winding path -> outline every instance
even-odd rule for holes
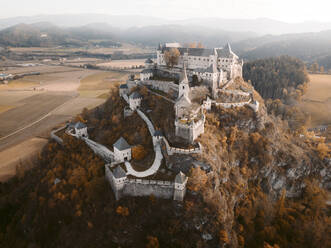
[[[155,174],[159,169],[160,168],[163,157],[161,150],[161,146],[159,141],[155,139],[153,139],[153,145],[155,154],[155,158],[153,163],[152,166],[148,169],[144,171],[139,172],[133,169],[130,163],[129,162],[125,162],[126,169],[127,171],[127,175],[132,175],[139,178],[146,177]],[[148,127],[150,133],[152,137],[153,137],[155,130],[155,129],[152,123],[149,119],[141,110],[137,109],[137,112],[140,117],[145,121]]]

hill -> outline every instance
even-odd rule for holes
[[[109,26],[105,27],[101,24],[97,25],[104,28],[96,28],[95,25],[90,25],[74,28],[60,28],[49,23],[35,23],[33,24],[19,24],[0,31],[0,45],[4,46],[25,47],[39,47],[62,46],[82,46],[87,45],[89,41],[107,40],[110,45],[117,46],[121,45],[118,42],[114,41],[116,36],[112,33],[113,29]]]
[[[207,47],[221,47],[228,42],[236,42],[248,39],[257,36],[252,32],[238,32],[226,31],[219,29],[208,27],[204,27],[200,25],[157,25],[159,26],[134,27],[129,29],[122,32],[121,35],[122,40],[129,42],[134,42],[140,44],[152,46],[156,47],[159,43],[170,42],[190,43],[194,41],[197,42],[202,42],[203,45]]]
[[[0,45],[5,46],[20,46],[24,47],[39,46],[55,46],[59,45],[74,46],[82,46],[86,45],[90,42],[106,41],[113,41],[115,46],[120,42],[142,45],[143,46],[152,46],[156,47],[160,42],[178,41],[183,43],[196,42],[200,41],[206,46],[222,46],[227,42],[235,42],[244,40],[250,38],[255,37],[255,34],[250,32],[232,32],[198,26],[167,25],[136,27],[122,30],[113,27],[108,24],[104,23],[93,23],[86,25],[77,27],[63,28],[47,23],[21,24],[0,31]]]
[[[331,23],[326,23],[310,21],[297,23],[288,23],[267,18],[249,19],[236,19],[214,18],[193,18],[181,20],[169,20],[159,17],[136,15],[117,15],[95,14],[66,14],[62,15],[44,15],[25,17],[17,17],[0,19],[0,29],[5,28],[22,23],[30,24],[40,22],[47,22],[58,25],[62,27],[74,27],[87,25],[91,23],[106,23],[117,28],[126,29],[134,27],[144,27],[154,25],[173,25],[196,26],[200,26],[206,28],[216,28],[231,32],[253,32],[261,35],[272,34],[274,35],[290,33],[319,32],[324,30],[331,29]]]
[[[319,186],[330,187],[330,155],[321,141],[308,136],[300,137],[288,129],[285,123],[274,117],[266,114],[263,101],[257,92],[253,92],[256,99],[260,100],[261,108],[257,118],[250,108],[225,109],[216,107],[207,113],[205,133],[199,139],[204,148],[203,155],[191,155],[209,165],[213,171],[207,174],[199,168],[191,170],[187,195],[183,203],[157,199],[153,196],[138,198],[124,198],[116,202],[113,194],[104,178],[103,162],[80,140],[64,134],[64,146],[59,145],[53,141],[49,142],[42,152],[33,169],[26,172],[19,168],[16,178],[0,186],[0,247],[185,247],[329,247],[329,218],[324,190]],[[148,130],[136,113],[124,120],[123,113],[125,103],[116,90],[102,107],[90,111],[84,110],[79,119],[85,120],[90,127],[99,127],[89,130],[91,138],[109,147],[119,136],[123,136],[132,144],[141,143],[151,148],[151,139],[145,138]],[[161,97],[152,94],[144,88],[139,88],[140,92],[144,97],[143,107],[149,110],[149,116],[156,127],[169,128],[169,123],[173,123],[173,105]],[[240,80],[236,82],[242,87],[253,90],[251,86]],[[181,162],[193,157],[182,155]]]
[[[317,62],[322,65],[327,69],[331,69],[331,30],[314,33],[290,34],[276,36],[268,35],[266,36],[250,39],[233,44],[234,49],[238,51],[241,56],[248,60],[251,60],[278,56],[283,55],[293,56],[302,60],[309,65]]]

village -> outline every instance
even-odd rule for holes
[[[242,77],[242,68],[243,62],[233,53],[229,44],[221,49],[210,49],[198,48],[182,49],[178,43],[169,43],[158,47],[156,62],[148,58],[145,63],[145,68],[140,74],[140,78],[136,80],[134,76],[130,76],[126,83],[119,86],[119,95],[126,103],[126,107],[122,110],[125,118],[136,112],[146,124],[153,141],[153,149],[155,154],[153,163],[143,171],[138,171],[131,165],[133,144],[129,144],[122,136],[113,144],[113,151],[102,145],[88,138],[88,126],[83,122],[72,123],[52,132],[51,137],[61,144],[63,140],[55,133],[64,128],[66,134],[81,139],[98,155],[105,160],[105,177],[111,186],[117,200],[125,196],[147,196],[151,195],[162,198],[183,201],[186,191],[186,186],[189,179],[181,169],[175,172],[168,168],[164,168],[162,161],[169,156],[197,154],[203,153],[203,147],[197,140],[204,131],[206,117],[205,112],[210,111],[213,105],[225,108],[231,108],[248,106],[257,114],[259,110],[259,102],[253,98],[253,92],[244,89],[240,90],[233,90],[229,87],[236,84],[236,79]],[[140,87],[146,87],[150,93],[157,95],[167,100],[169,104],[173,105],[173,110],[175,114],[175,134],[185,145],[181,147],[173,147],[163,130],[157,130],[154,126],[145,109],[141,108],[143,96],[136,90]],[[181,50],[177,65],[171,68],[165,63],[164,53],[173,48]],[[210,167],[198,161],[194,164],[210,173]],[[190,86],[193,77],[201,84],[197,86]],[[168,180],[158,179],[158,174],[167,174]],[[168,76],[167,80],[160,79]]]

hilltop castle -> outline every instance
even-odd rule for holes
[[[257,114],[259,110],[259,103],[255,100],[252,92],[242,88],[229,89],[237,84],[235,78],[242,77],[242,68],[243,62],[233,53],[228,43],[223,49],[183,48],[177,43],[168,43],[159,47],[157,51],[157,58],[155,62],[150,58],[145,61],[145,68],[140,75],[140,80],[130,76],[126,83],[119,86],[119,95],[127,103],[122,112],[125,118],[135,113],[145,122],[152,138],[155,156],[151,165],[147,165],[144,171],[136,170],[132,154],[131,147],[124,138],[120,137],[113,145],[113,152],[103,145],[88,138],[87,127],[83,122],[67,126],[66,134],[82,139],[89,147],[105,161],[105,176],[112,188],[117,200],[124,196],[143,196],[154,195],[158,197],[182,201],[185,197],[188,178],[182,171],[182,167],[178,170],[174,170],[162,161],[170,156],[196,154],[201,154],[203,149],[200,143],[195,140],[204,133],[205,113],[211,109],[212,105],[228,108],[249,106]],[[149,93],[165,99],[169,104],[173,105],[175,116],[174,126],[175,130],[175,139],[181,139],[181,148],[171,146],[167,138],[168,134],[155,129],[152,121],[147,113],[153,109],[145,109],[143,105],[146,95],[142,96],[136,89],[140,87],[146,87]],[[171,67],[167,66],[165,59],[165,53],[171,49],[177,49],[180,53],[177,64]],[[62,140],[52,132],[52,137],[61,144]],[[200,82],[196,85],[191,85],[194,77]],[[230,102],[225,100],[224,95],[231,95]],[[165,175],[168,180],[164,180]]]

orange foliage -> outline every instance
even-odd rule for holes
[[[125,216],[123,217],[129,216],[129,211],[127,207],[118,206],[116,210],[116,212],[118,215]]]
[[[207,182],[208,178],[208,177],[205,172],[206,171],[201,170],[200,167],[196,167],[198,168],[191,168],[190,173],[190,179],[188,185],[189,190],[198,191],[204,188]]]
[[[148,242],[146,246],[146,248],[159,248],[160,246],[159,247],[159,242],[157,237],[149,236],[147,238]]]
[[[148,152],[146,151],[142,145],[138,145],[132,148],[132,158],[136,160],[141,160],[145,158]]]

